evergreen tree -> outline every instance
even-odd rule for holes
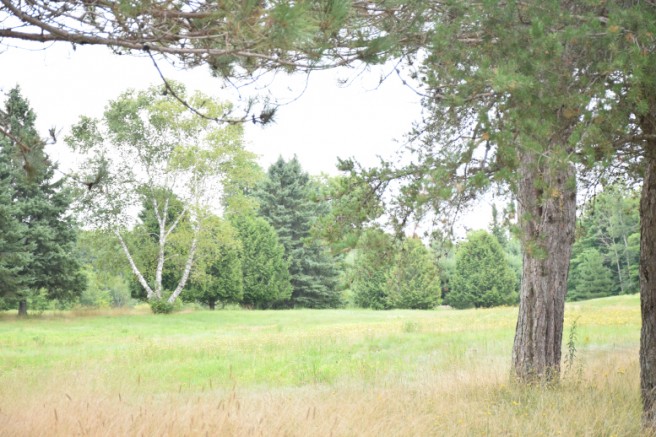
[[[237,234],[237,230],[229,222],[214,216],[206,221],[199,247],[196,266],[191,278],[189,297],[207,305],[213,311],[217,302],[223,304],[241,302],[243,297],[242,246]]]
[[[251,216],[236,216],[232,218],[232,223],[235,227],[242,245],[241,265],[243,274],[243,303],[254,308],[272,308],[275,304],[288,300],[291,296],[292,288],[290,282],[290,277],[287,263],[284,257],[284,248],[280,243],[273,227],[266,222],[263,218]]]
[[[353,279],[352,286],[355,304],[363,308],[382,309],[391,308],[391,303],[388,297],[388,290],[387,277],[394,261],[395,248],[391,237],[380,229],[370,229],[363,232],[356,247],[356,254],[352,274]]]
[[[210,310],[214,310],[217,302],[219,302],[223,305],[230,303],[237,303],[241,301],[243,297],[243,277],[241,261],[241,252],[238,246],[229,246],[223,245],[218,250],[217,257],[205,267],[204,278],[201,282],[197,277],[193,277],[191,283],[192,290],[190,296],[199,301],[209,306]]]
[[[336,307],[341,303],[337,288],[338,272],[331,256],[320,242],[312,240],[310,233],[313,223],[321,213],[320,206],[312,201],[312,188],[310,178],[302,169],[296,157],[286,163],[281,157],[268,169],[268,177],[264,182],[258,194],[260,201],[260,213],[275,229],[285,249],[285,255],[289,263],[289,270],[293,291],[289,305],[316,308]]]
[[[448,304],[456,308],[481,307],[489,307],[515,303],[517,299],[515,274],[506,261],[503,250],[495,237],[485,231],[477,231],[468,234],[468,240],[459,247],[456,254],[456,268],[452,280],[452,289],[448,296]]]
[[[613,290],[613,283],[611,277],[611,271],[605,266],[603,257],[597,249],[593,248],[587,248],[571,261],[571,275],[569,285],[568,299],[573,301],[610,296]]]
[[[392,267],[387,274],[387,301],[389,306],[393,308],[424,309],[431,309],[439,304],[441,287],[437,268],[430,253],[419,238],[408,238],[403,243],[400,249],[395,253]]]
[[[29,163],[41,163],[24,169],[25,162],[22,156],[17,156],[15,151],[22,149],[5,136],[0,139],[2,162],[10,163],[8,174],[12,188],[10,196],[18,219],[24,227],[23,242],[25,249],[32,255],[21,264],[19,274],[23,282],[22,289],[17,291],[16,299],[19,305],[19,314],[25,315],[27,311],[27,299],[29,295],[39,293],[43,290],[50,299],[70,300],[79,295],[85,287],[85,278],[74,255],[74,249],[77,229],[71,217],[67,212],[72,200],[71,191],[65,188],[63,179],[54,180],[55,165],[49,162],[44,150],[44,144],[39,138],[35,128],[35,115],[28,103],[22,96],[18,88],[14,88],[9,93],[5,106],[5,110],[12,137],[20,140],[22,144],[32,146],[28,152],[32,156]]]
[[[15,296],[17,291],[21,289],[25,280],[20,274],[21,267],[29,262],[30,253],[25,246],[23,239],[25,227],[18,219],[18,211],[12,199],[13,188],[11,183],[12,177],[12,168],[6,153],[0,153],[0,309],[5,309],[5,300]]]
[[[579,237],[573,248],[572,260],[581,256],[587,249],[594,249],[598,251],[606,267],[610,270],[612,283],[611,294],[623,294],[637,292],[639,284],[638,276],[640,225],[638,201],[638,192],[624,189],[616,184],[606,187],[585,205],[578,230]],[[571,266],[572,273],[576,272],[576,266]]]

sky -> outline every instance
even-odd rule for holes
[[[158,63],[167,77],[182,82],[191,90],[199,90],[209,95],[237,102],[247,99],[249,95],[270,95],[287,104],[279,108],[273,125],[263,126],[246,123],[245,138],[247,148],[260,155],[260,164],[265,168],[281,155],[287,159],[296,154],[305,170],[312,174],[326,173],[337,174],[335,166],[338,157],[354,157],[366,164],[375,164],[377,155],[389,156],[400,147],[395,140],[402,140],[420,114],[419,97],[393,74],[378,87],[380,75],[390,69],[365,72],[357,77],[347,86],[339,86],[338,79],[353,79],[359,71],[347,70],[313,72],[309,77],[300,74],[293,77],[278,76],[270,87],[270,81],[237,92],[233,88],[222,89],[220,79],[213,78],[206,67],[180,71],[164,61]],[[41,45],[33,45],[34,49],[10,48],[1,54],[0,89],[4,94],[18,83],[36,112],[39,129],[45,133],[51,126],[61,130],[60,139],[80,115],[100,117],[107,102],[129,88],[142,89],[162,82],[149,57],[115,56],[107,48],[82,46],[75,49],[69,44],[58,43],[43,50]],[[65,158],[62,143],[51,151],[55,158]]]
[[[367,167],[378,163],[378,156],[392,158],[421,112],[420,97],[393,73],[382,84],[379,79],[393,68],[386,66],[368,71],[345,69],[323,71],[289,77],[278,76],[273,83],[261,81],[258,86],[242,89],[226,88],[203,67],[187,70],[178,69],[164,61],[158,64],[167,78],[182,82],[190,90],[199,90],[206,94],[239,103],[254,95],[269,95],[285,104],[278,109],[274,123],[263,127],[248,122],[245,126],[245,146],[259,156],[259,162],[265,169],[280,156],[287,159],[296,155],[304,169],[314,175],[322,173],[336,175],[337,158],[353,157]],[[39,44],[16,47],[1,47],[0,92],[4,94],[18,83],[37,115],[37,127],[44,133],[54,126],[59,132],[59,142],[48,150],[64,169],[69,155],[63,139],[69,128],[82,115],[100,117],[107,102],[129,88],[140,89],[162,83],[158,72],[148,57],[116,56],[105,47],[73,46],[64,42],[45,46]],[[478,205],[459,222],[462,228],[484,228],[491,215],[488,201]],[[350,80],[348,86],[338,85],[344,79]]]

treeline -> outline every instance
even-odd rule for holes
[[[8,117],[12,136],[0,136],[0,309],[37,310],[74,307],[122,307],[148,300],[155,312],[170,312],[182,302],[196,303],[212,309],[232,304],[254,309],[359,307],[377,309],[430,309],[445,303],[455,308],[475,308],[517,304],[523,257],[510,220],[500,220],[494,207],[490,229],[471,232],[458,243],[436,233],[428,239],[387,232],[367,219],[367,208],[355,185],[350,186],[348,177],[309,177],[296,158],[286,161],[281,158],[264,172],[243,148],[241,129],[219,129],[186,117],[178,104],[155,90],[126,94],[110,104],[103,120],[81,119],[66,142],[87,155],[84,171],[55,177],[57,168],[45,154],[45,143],[34,130],[35,115],[17,88],[8,93],[3,116]],[[579,219],[578,237],[572,254],[568,298],[575,300],[638,292],[639,225],[637,192],[611,185],[587,202]],[[125,175],[110,159],[126,160],[132,150],[150,178],[129,186],[139,174]],[[172,124],[215,146],[207,149],[175,143],[167,145],[168,138],[185,132],[171,132]],[[198,192],[220,192],[218,210],[207,207]],[[107,155],[107,138],[123,147],[124,154],[116,158]],[[202,181],[182,190],[175,180]],[[128,226],[125,214],[130,207],[136,219]],[[134,189],[133,198],[123,199],[129,189]],[[26,168],[25,162],[41,164]],[[24,153],[33,155],[27,162]]]

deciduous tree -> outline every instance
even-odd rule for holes
[[[145,291],[148,299],[167,299],[171,304],[180,295],[190,275],[204,219],[208,216],[208,207],[219,205],[224,180],[239,173],[237,164],[243,160],[253,159],[253,154],[244,150],[241,140],[242,130],[240,125],[219,126],[212,121],[189,112],[185,106],[163,91],[162,87],[153,87],[144,91],[128,91],[109,104],[101,121],[83,116],[66,140],[73,148],[89,157],[88,167],[92,167],[92,171],[79,173],[78,178],[86,187],[81,202],[83,211],[90,212],[86,217],[90,225],[111,231],[118,239],[134,274]],[[123,234],[134,221],[133,208],[138,208],[145,199],[154,216],[156,223],[157,256],[151,283],[137,265]],[[185,259],[180,269],[179,281],[173,290],[163,289],[163,274],[171,239],[182,222],[188,223],[190,229]],[[221,114],[228,105],[198,93],[187,98],[183,86],[176,85],[176,93],[203,110],[211,118]],[[181,201],[181,210],[171,217],[175,201],[174,196]]]

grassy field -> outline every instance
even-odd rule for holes
[[[624,296],[567,305],[564,356],[572,324],[576,319],[575,358],[560,384],[550,387],[527,387],[514,384],[509,379],[510,357],[517,309],[408,311],[377,312],[361,310],[226,311],[181,313],[157,317],[140,308],[129,313],[55,314],[20,320],[12,314],[0,315],[0,436],[42,435],[151,435],[376,436],[526,435],[640,436],[640,411],[638,353],[640,321],[638,296]]]

